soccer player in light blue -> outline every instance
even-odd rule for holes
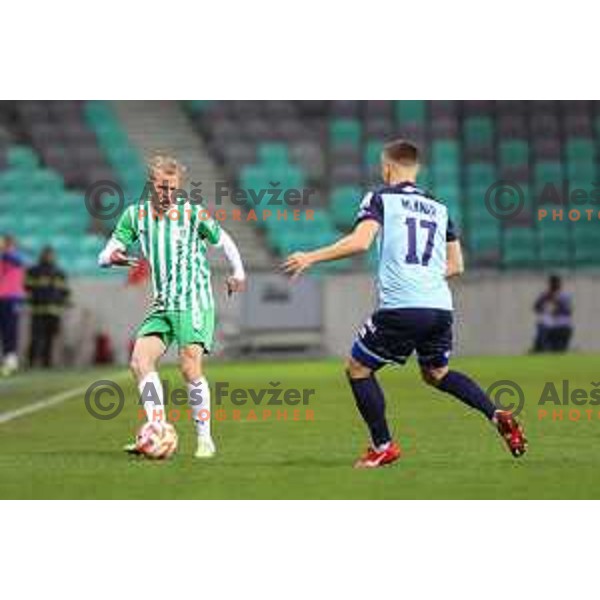
[[[284,270],[295,277],[316,263],[341,259],[368,250],[376,238],[379,251],[379,262],[377,278],[378,308],[359,331],[347,360],[346,371],[358,409],[370,431],[371,443],[365,454],[354,465],[359,468],[376,468],[393,462],[401,456],[400,448],[392,439],[385,416],[384,395],[374,373],[387,364],[404,364],[410,355],[416,351],[423,379],[428,384],[455,397],[483,414],[494,424],[513,455],[519,458],[526,450],[527,444],[523,430],[510,412],[498,410],[478,384],[462,373],[449,369],[448,364],[452,346],[453,302],[447,279],[463,272],[463,261],[460,241],[446,206],[416,185],[420,159],[417,146],[401,139],[385,146],[382,157],[382,174],[385,185],[366,194],[360,205],[354,231],[332,245],[309,252],[294,253],[284,262]]]

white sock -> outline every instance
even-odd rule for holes
[[[8,353],[4,358],[4,365],[7,369],[16,370],[18,367],[18,357],[16,353]]]
[[[139,383],[138,388],[140,393],[140,397],[144,399],[143,404],[148,421],[166,421],[163,396],[163,387],[157,372],[151,372]]]
[[[210,388],[207,380],[204,376],[193,383],[188,383],[188,399],[195,425],[198,437],[211,438],[210,421]]]

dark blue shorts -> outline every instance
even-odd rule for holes
[[[405,308],[407,309],[387,309],[376,311],[360,330],[353,345],[351,354],[354,359],[367,367],[376,370],[389,363],[404,364],[411,354],[416,351],[420,365],[433,368],[447,366],[452,348],[452,333],[453,315],[451,311],[436,309]]]

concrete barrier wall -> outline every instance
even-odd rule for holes
[[[530,347],[534,330],[533,301],[545,287],[546,275],[534,273],[493,274],[475,273],[454,283],[456,306],[456,353],[466,355],[503,354],[523,354]],[[62,338],[57,352],[61,361],[73,365],[88,364],[93,356],[93,337],[97,331],[106,331],[113,340],[119,362],[126,362],[128,354],[128,345],[138,323],[142,320],[149,298],[147,289],[127,287],[121,278],[72,280],[74,307],[65,318]],[[323,305],[323,347],[328,355],[342,356],[346,354],[357,329],[371,312],[375,303],[372,281],[366,274],[330,276],[321,280]],[[575,330],[573,348],[583,351],[600,351],[600,274],[580,273],[565,277],[566,289],[573,292],[575,304]],[[217,355],[226,350],[229,341],[234,340],[242,328],[242,298],[229,299],[224,292],[223,277],[218,275],[214,279],[219,316]],[[24,336],[23,350],[28,336]],[[28,327],[25,318],[23,328]]]
[[[532,306],[538,294],[545,288],[547,275],[535,273],[490,274],[475,273],[453,282],[456,313],[455,352],[465,355],[502,354],[522,354],[530,348],[534,332],[535,320],[532,310]],[[325,283],[324,303],[325,339],[327,351],[333,355],[346,354],[356,329],[370,313],[374,304],[371,280],[365,275],[348,275],[328,279]],[[575,306],[575,333],[572,347],[582,351],[600,351],[600,274],[575,274],[565,277],[565,289],[573,293]]]

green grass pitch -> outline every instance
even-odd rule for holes
[[[538,402],[545,382],[568,379],[572,388],[579,387],[590,391],[598,373],[599,357],[586,355],[464,358],[454,360],[452,366],[470,374],[486,387],[498,379],[516,380],[524,390],[528,401],[522,416],[530,443],[529,453],[520,460],[512,459],[492,427],[480,416],[452,398],[425,386],[419,379],[414,361],[408,367],[385,370],[380,376],[387,395],[388,417],[406,456],[396,464],[380,470],[356,471],[351,466],[366,444],[366,432],[358,416],[339,361],[251,363],[207,363],[207,375],[212,382],[227,381],[231,388],[257,389],[270,388],[269,382],[279,381],[282,388],[315,389],[308,408],[313,411],[314,420],[292,420],[293,407],[288,406],[288,421],[261,418],[262,409],[282,407],[253,406],[252,400],[239,408],[243,417],[254,407],[259,419],[232,421],[233,404],[228,400],[221,405],[229,417],[212,425],[220,454],[210,461],[193,460],[193,425],[185,420],[176,424],[180,437],[179,453],[170,461],[154,462],[122,454],[121,448],[138,424],[134,388],[125,370],[116,372],[128,395],[124,411],[114,420],[102,421],[92,418],[85,409],[82,393],[48,408],[0,424],[0,498],[201,499],[351,499],[588,498],[600,498],[599,456],[600,422],[598,407],[539,407]],[[0,382],[0,415],[69,390],[84,387],[116,371],[91,370],[22,374]],[[564,421],[539,420],[539,408],[564,408]],[[592,420],[568,421],[568,408],[594,409]],[[175,367],[164,367],[160,375],[177,385],[180,380]]]

